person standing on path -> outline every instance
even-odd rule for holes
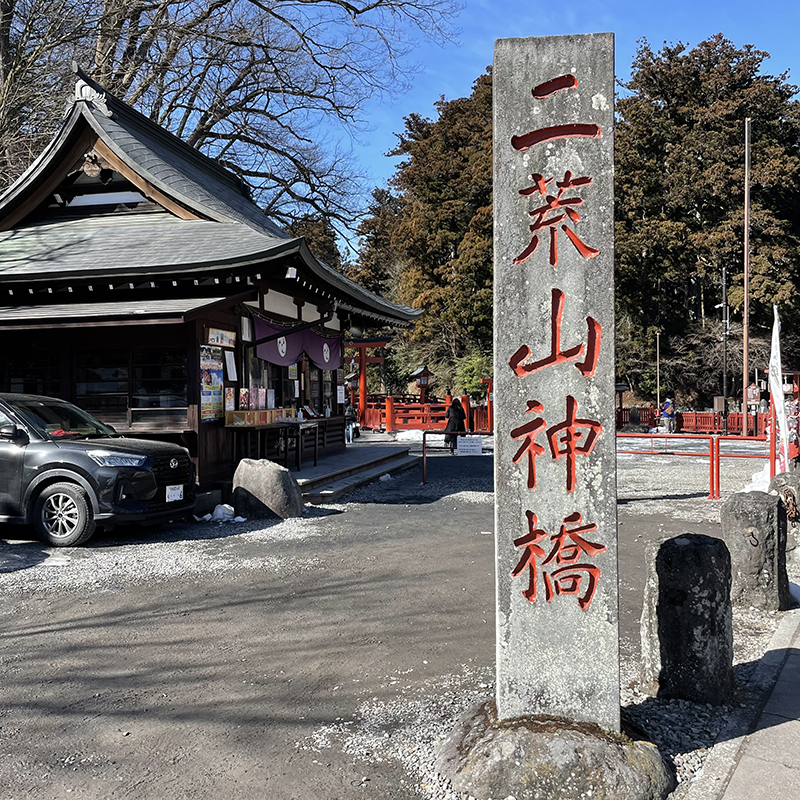
[[[673,400],[668,396],[662,408],[662,416],[667,420],[667,429],[668,433],[675,433],[675,408]]]
[[[345,440],[346,444],[351,444],[353,441],[353,432],[357,419],[357,413],[352,402],[350,402],[346,407],[344,415],[345,421]]]
[[[466,414],[458,398],[454,398],[446,413],[447,422],[445,432],[447,434],[466,431],[465,422],[466,418]],[[445,445],[449,447],[452,455],[455,452],[458,436],[454,435],[445,435]]]

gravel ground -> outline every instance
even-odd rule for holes
[[[418,793],[431,800],[474,800],[452,789],[448,780],[435,773],[433,750],[465,709],[494,692],[494,677],[488,670],[476,675],[464,664],[461,671],[422,696],[406,696],[403,691],[394,703],[363,701],[353,718],[321,729],[301,746],[317,751],[336,745],[366,763],[388,759],[398,759],[415,778]],[[760,461],[742,459],[723,461],[722,500],[708,501],[708,458],[618,455],[618,491],[621,517],[666,517],[684,523],[719,525],[721,505],[730,493],[748,484]],[[681,700],[666,700],[649,697],[638,692],[639,647],[623,647],[620,668],[623,723],[651,739],[675,769],[678,785],[670,800],[685,798],[731,714],[732,706],[703,705]],[[762,697],[747,685],[777,626],[781,613],[739,608],[733,614],[735,694],[732,703],[739,707],[757,709]],[[454,502],[493,503],[492,491],[461,491],[451,494]],[[375,489],[370,486],[348,496],[353,502],[369,502]],[[790,580],[800,584],[800,567],[794,560],[789,568]],[[398,499],[409,487],[397,481],[390,491]]]
[[[281,576],[296,586],[318,583],[320,572],[331,573],[331,561],[315,555],[314,540],[323,544],[339,531],[368,543],[379,536],[380,509],[388,509],[385,520],[411,519],[419,510],[453,515],[476,540],[491,536],[490,508],[493,503],[491,456],[458,460],[442,453],[431,456],[432,483],[421,485],[416,471],[356,490],[336,504],[308,509],[303,519],[290,521],[173,525],[158,534],[130,529],[96,539],[88,548],[57,550],[9,538],[15,531],[5,528],[0,535],[8,537],[0,547],[0,584],[6,616],[22,618],[58,595],[124,593],[128,587],[151,587],[155,595],[178,579],[204,581],[262,574]],[[305,764],[325,768],[345,757],[361,777],[348,781],[353,793],[329,797],[422,797],[431,800],[468,800],[434,772],[434,744],[448,733],[458,715],[472,703],[494,693],[493,664],[489,658],[469,658],[430,678],[422,678],[429,660],[388,670],[364,680],[360,672],[352,680],[350,709],[295,740],[292,747]],[[674,765],[680,782],[673,800],[683,798],[732,710],[728,707],[713,708],[681,701],[661,701],[638,694],[638,627],[643,579],[641,566],[645,543],[689,530],[714,533],[722,501],[708,501],[708,461],[700,457],[619,455],[618,464],[620,535],[631,562],[621,565],[621,682],[625,721],[645,731]],[[779,615],[738,608],[734,615],[736,705],[755,707],[759,700],[748,688],[748,679],[778,623]],[[761,462],[734,459],[723,463],[722,496],[746,484]],[[0,757],[19,744],[0,696]],[[404,774],[390,794],[375,794],[378,776],[400,765]],[[0,653],[0,666],[7,675],[19,669],[19,653]],[[793,563],[789,578],[800,583],[800,569]],[[458,464],[457,470],[443,468],[448,463]],[[28,798],[42,796],[32,793],[13,797]]]

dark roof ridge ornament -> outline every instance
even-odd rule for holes
[[[82,101],[92,105],[98,111],[108,118],[112,118],[113,114],[107,104],[106,95],[102,88],[85,73],[74,60],[72,63],[72,70],[78,77],[75,86],[75,92],[74,97],[70,99],[68,107],[73,106],[76,102]]]

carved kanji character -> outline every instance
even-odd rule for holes
[[[592,450],[603,428],[600,422],[593,420],[576,418],[577,400],[568,394],[567,399],[567,415],[565,421],[549,428],[547,434],[552,457],[556,461],[566,456],[567,462],[567,473],[566,488],[568,492],[573,492],[575,487],[576,471],[576,455],[588,455]]]
[[[564,300],[564,293],[557,289],[552,289],[551,325],[551,350],[549,355],[542,359],[529,363],[525,363],[532,353],[528,345],[522,345],[509,360],[509,365],[520,378],[552,365],[571,361],[576,361],[575,366],[583,376],[594,375],[599,355],[602,327],[592,316],[586,318],[588,328],[587,345],[580,344],[566,350],[561,349],[561,328]],[[586,357],[581,363],[577,360],[586,351]]]

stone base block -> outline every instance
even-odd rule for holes
[[[596,726],[559,719],[534,717],[497,722],[495,702],[487,701],[473,707],[463,714],[452,733],[437,749],[437,771],[450,780],[453,789],[481,800],[512,798],[525,800],[663,800],[675,787],[674,774],[651,743],[633,741],[624,736],[606,733]]]
[[[236,469],[233,482],[232,500],[236,515],[251,519],[273,518],[278,517],[284,519],[302,516],[304,506],[300,489],[296,480],[289,470],[278,464],[264,459],[258,460],[242,459]]]

